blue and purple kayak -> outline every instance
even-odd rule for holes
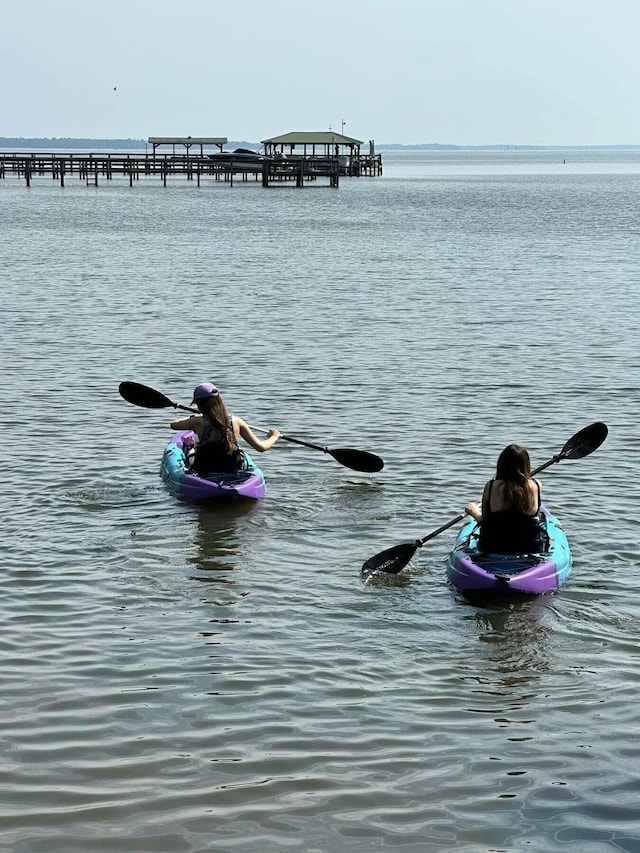
[[[481,591],[507,593],[540,594],[555,590],[563,584],[569,575],[572,565],[572,558],[566,535],[558,520],[543,505],[540,510],[543,540],[548,537],[548,547],[543,553],[516,555],[482,554],[478,549],[479,525],[470,516],[460,529],[454,547],[447,560],[447,575],[452,585],[462,592],[474,592]]]
[[[197,442],[197,435],[191,431],[179,431],[174,434],[164,450],[160,468],[160,476],[171,492],[182,497],[193,500],[215,500],[223,502],[232,502],[244,499],[261,499],[266,493],[265,479],[262,471],[255,463],[249,454],[243,451],[246,462],[246,468],[236,473],[211,473],[204,476],[198,475],[190,469],[190,455]]]

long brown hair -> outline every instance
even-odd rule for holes
[[[234,452],[237,448],[237,444],[233,430],[229,428],[230,415],[220,395],[216,395],[195,402],[201,413],[209,417],[213,423],[213,433],[212,438],[225,444],[228,453]]]
[[[511,444],[502,451],[497,461],[496,478],[504,482],[503,491],[505,507],[527,513],[529,509],[531,501],[527,483],[531,475],[531,466],[528,451],[522,446],[515,444]]]

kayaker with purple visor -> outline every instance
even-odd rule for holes
[[[196,405],[200,413],[176,419],[171,422],[171,428],[177,431],[192,430],[198,437],[192,468],[198,475],[205,475],[212,472],[223,473],[241,472],[245,466],[245,456],[238,444],[238,440],[241,436],[252,448],[260,452],[264,452],[270,449],[280,437],[280,432],[272,427],[264,440],[259,439],[243,419],[229,413],[218,389],[212,382],[202,382],[194,390],[192,404]]]

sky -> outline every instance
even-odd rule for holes
[[[487,145],[591,145],[640,144],[640,0],[297,0],[109,0],[103,4],[76,0],[31,0],[27,5],[3,3],[0,60],[3,95],[0,101],[0,137],[147,138],[151,136],[210,136],[253,142],[291,131],[337,130],[368,143]]]

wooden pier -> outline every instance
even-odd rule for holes
[[[117,177],[126,179],[131,187],[142,177],[156,178],[166,186],[169,179],[179,175],[200,184],[208,180],[228,183],[252,181],[261,182],[262,186],[291,185],[300,188],[311,182],[323,181],[326,186],[338,188],[340,175],[361,176],[374,176],[382,173],[381,155],[362,155],[350,162],[348,172],[339,157],[315,156],[265,156],[255,162],[249,162],[239,157],[235,160],[232,153],[223,159],[197,154],[159,154],[155,149],[153,154],[146,153],[42,152],[0,152],[0,180],[12,175],[24,180],[28,188],[36,177],[49,176],[63,187],[70,178],[97,187],[102,180],[110,181]]]

